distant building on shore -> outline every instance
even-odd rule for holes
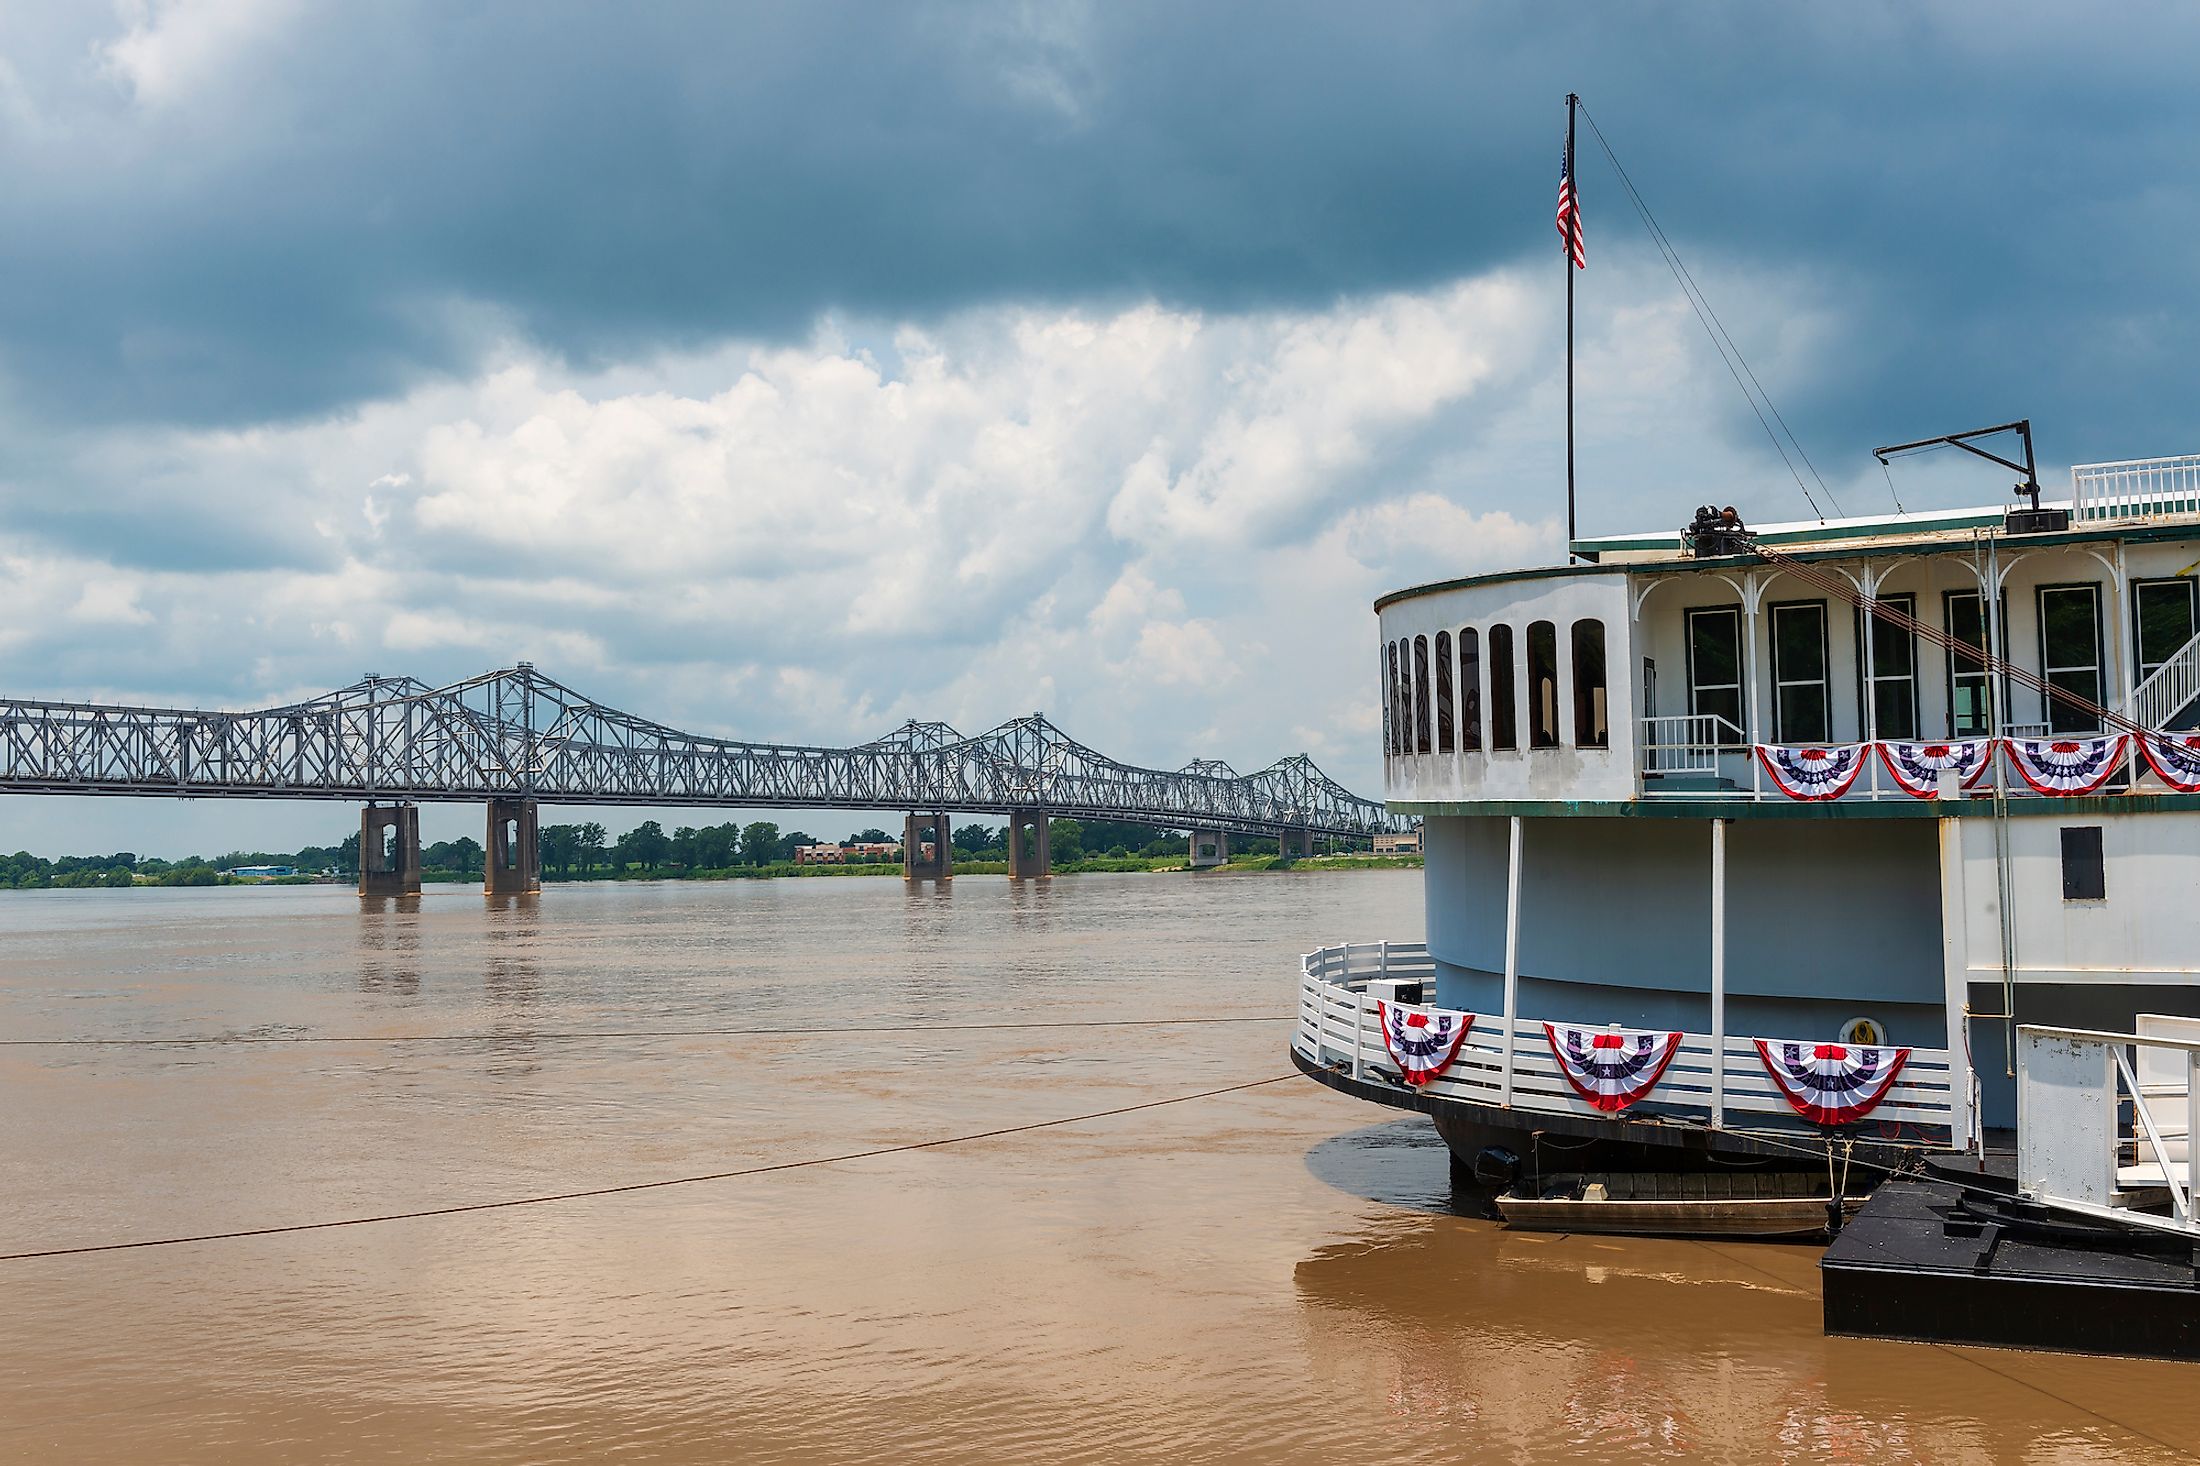
[[[1378,833],[1373,838],[1373,853],[1380,855],[1422,854],[1420,828],[1416,828],[1406,833]]]
[[[292,877],[299,874],[294,867],[286,865],[251,865],[234,867],[221,873],[236,879],[271,879]]]
[[[867,858],[875,860],[899,859],[902,853],[902,845],[898,842],[852,842],[796,846],[795,860],[798,865],[827,864],[844,864],[855,858]]]

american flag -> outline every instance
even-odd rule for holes
[[[1562,166],[1557,198],[1556,227],[1576,268],[1585,268],[1585,251],[1579,207],[1573,185],[1571,148],[1562,150]]]

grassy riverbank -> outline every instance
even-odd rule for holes
[[[1052,873],[1059,876],[1093,873],[1180,873],[1200,876],[1290,870],[1306,871],[1420,869],[1423,862],[1418,855],[1382,856],[1357,854],[1321,856],[1286,862],[1274,854],[1238,857],[1223,865],[1193,872],[1181,857],[1100,857],[1056,864]],[[689,872],[598,871],[590,875],[561,878],[546,872],[546,886],[610,881],[681,880],[708,881],[776,879],[899,877],[903,869],[898,862],[828,865],[799,865],[789,862]],[[955,861],[952,872],[957,875],[1006,875],[1009,867],[1004,860]],[[422,877],[425,884],[480,884],[480,877],[446,872],[428,872]]]
[[[338,865],[334,877],[306,874],[269,878],[233,877],[198,857],[181,862],[141,861],[128,854],[43,862],[27,855],[0,858],[0,890],[247,885],[352,884],[357,874]],[[1270,853],[1241,854],[1222,865],[1191,871],[1183,852],[1081,856],[1055,862],[1052,873],[1064,876],[1088,873],[1183,873],[1199,875],[1292,870],[1417,869],[1423,862],[1418,855],[1327,854],[1288,862]],[[599,881],[818,879],[900,876],[902,867],[898,859],[837,864],[799,864],[791,860],[701,868],[601,864],[585,871],[545,869],[544,883],[557,885]],[[423,884],[480,885],[482,877],[477,859],[464,868],[442,868],[432,863],[422,873]],[[991,853],[956,856],[952,870],[958,875],[1006,875],[1009,864]]]

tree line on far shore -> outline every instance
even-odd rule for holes
[[[675,876],[792,866],[798,846],[826,843],[801,830],[785,831],[768,821],[666,830],[651,819],[613,839],[599,822],[544,825],[539,832],[544,878],[574,880]],[[174,861],[128,853],[44,858],[24,852],[0,856],[0,889],[212,885],[225,883],[229,869],[253,866],[289,866],[305,881],[328,873],[341,878],[357,876],[359,837],[355,832],[333,846],[308,846],[293,852],[231,851],[213,857],[190,855]],[[1055,819],[1049,822],[1050,857],[1057,867],[1099,860],[1155,860],[1186,855],[1183,832],[1126,822]],[[422,847],[423,874],[449,879],[480,878],[486,855],[479,839],[463,837]],[[974,822],[952,829],[953,860],[960,865],[981,865],[1008,860],[1006,826]],[[1233,836],[1233,855],[1275,855],[1277,841]],[[898,843],[898,836],[871,827],[848,835],[843,844]],[[849,863],[899,863],[898,857],[849,855]]]

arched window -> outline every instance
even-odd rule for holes
[[[1514,641],[1512,628],[1504,624],[1489,628],[1488,641],[1490,689],[1490,740],[1492,749],[1513,749],[1517,747],[1517,726]]]
[[[1535,621],[1527,629],[1527,649],[1530,743],[1531,748],[1557,747],[1559,743],[1558,724],[1558,662],[1555,624],[1548,621]]]
[[[1389,725],[1391,731],[1390,754],[1402,754],[1405,750],[1405,721],[1398,642],[1388,643],[1388,683]]]
[[[1482,749],[1481,658],[1479,635],[1474,628],[1465,628],[1458,635],[1459,663],[1459,687],[1461,710],[1459,745],[1462,750],[1478,752]]]
[[[1429,649],[1427,636],[1421,635],[1413,639],[1413,673],[1414,729],[1417,752],[1424,754],[1432,752]]]
[[[1572,623],[1571,634],[1575,744],[1584,748],[1609,748],[1609,738],[1605,627],[1600,620],[1584,619]]]
[[[1412,753],[1412,637],[1400,635],[1397,639],[1397,752]]]
[[[1395,663],[1395,643],[1378,649],[1378,674],[1382,725],[1382,747],[1385,758],[1395,753],[1395,684],[1392,669]]]
[[[1454,734],[1455,715],[1453,670],[1450,633],[1441,631],[1435,638],[1433,654],[1435,677],[1436,739],[1437,752],[1452,753],[1455,747]]]

